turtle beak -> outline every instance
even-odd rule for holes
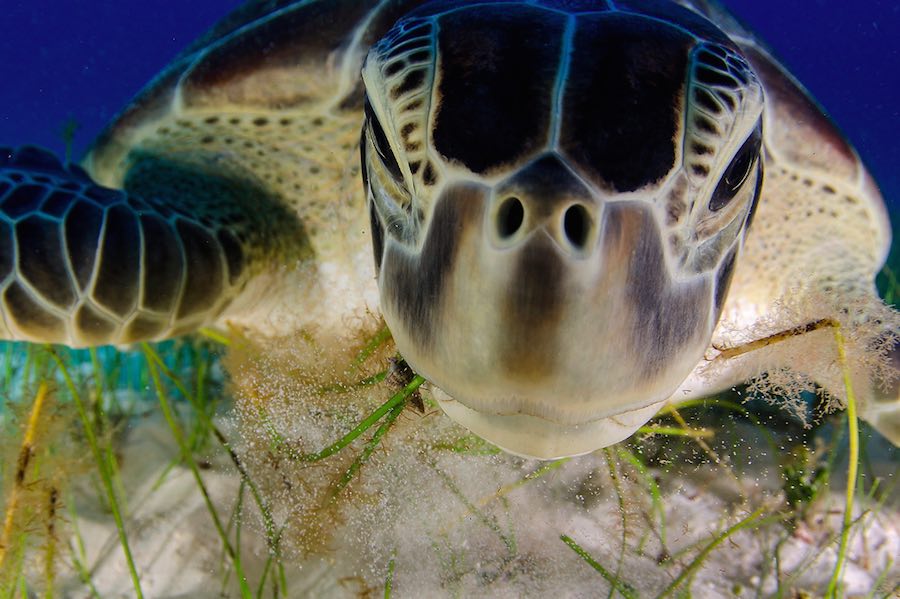
[[[550,457],[529,442],[540,430],[557,439],[602,419],[645,409],[669,397],[699,361],[712,333],[712,283],[707,277],[673,282],[667,265],[661,233],[649,202],[613,202],[590,189],[554,154],[534,161],[493,187],[470,183],[449,184],[436,201],[423,243],[417,253],[388,242],[380,278],[382,309],[399,348],[410,364],[466,409],[447,412],[483,436],[517,453]],[[530,419],[525,438],[508,435],[510,428],[497,422],[512,416]],[[602,436],[597,434],[566,454],[596,449]],[[477,427],[468,416],[493,418],[493,424]],[[502,439],[491,431],[507,430]],[[548,453],[560,451],[552,442]]]

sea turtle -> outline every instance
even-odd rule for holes
[[[828,345],[822,324],[869,325],[870,334],[847,338],[872,354],[892,352],[896,313],[880,309],[872,279],[886,258],[892,232],[880,194],[851,146],[803,89],[760,42],[715,1],[566,0],[444,1],[398,0],[259,1],[239,7],[175,59],[100,136],[80,166],[62,165],[44,150],[27,147],[0,152],[0,338],[90,346],[169,338],[206,325],[227,324],[265,336],[304,329],[319,337],[335,336],[369,314],[382,314],[406,362],[432,382],[435,396],[450,417],[511,452],[543,458],[584,453],[626,438],[668,401],[725,389],[750,375],[746,362],[724,349],[787,330]],[[865,416],[895,441],[900,441],[900,402],[872,391],[870,369],[860,360],[852,364]],[[835,368],[824,368],[810,377],[840,397]],[[772,353],[764,368],[777,369],[780,354]]]

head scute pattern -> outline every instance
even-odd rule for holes
[[[383,312],[401,351],[411,365],[468,409],[499,418],[516,414],[567,426],[599,419],[618,411],[640,409],[667,397],[702,355],[717,321],[759,186],[759,124],[763,100],[759,82],[735,45],[715,27],[688,9],[662,3],[542,2],[433,2],[401,19],[368,54],[363,72],[368,98],[362,148]],[[617,339],[617,348],[598,347],[597,339]]]
[[[699,185],[710,173],[716,165],[716,160],[731,136],[734,127],[747,127],[747,122],[735,119],[735,115],[746,113],[759,114],[762,103],[762,87],[749,65],[736,51],[718,44],[700,43],[692,52],[685,114],[686,126],[684,161],[688,175],[694,185]]]

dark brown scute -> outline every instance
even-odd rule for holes
[[[16,239],[19,246],[19,273],[39,294],[58,307],[65,309],[72,305],[77,297],[68,274],[62,243],[59,224],[38,214],[34,214],[16,223]]]
[[[173,229],[172,225],[158,217],[150,215],[141,215],[140,222],[143,232],[143,259],[142,270],[144,282],[144,292],[140,307],[166,314],[173,310],[181,289],[184,270],[184,260],[180,243]]]
[[[476,6],[440,17],[438,42],[442,67],[437,95],[439,100],[433,137],[436,150],[449,159],[461,163],[474,172],[482,173],[538,150],[548,137],[553,97],[551,92],[558,68],[566,19],[563,15],[524,5],[513,12],[502,6]]]
[[[223,278],[220,248],[215,240],[208,232],[196,225],[183,221],[178,221],[177,230],[185,251],[188,285],[185,286],[177,312],[177,318],[181,319],[192,314],[209,309],[210,305],[217,301],[222,291]]]
[[[94,266],[103,220],[103,214],[101,210],[89,202],[82,201],[75,204],[69,211],[64,225],[65,233],[66,250],[75,274],[77,284],[82,291],[86,290],[89,285]]]
[[[3,298],[6,314],[30,335],[48,340],[61,341],[65,333],[65,329],[62,321],[44,309],[33,299],[19,282],[15,281],[6,288]]]
[[[95,344],[108,342],[115,329],[115,325],[106,317],[100,314],[87,304],[83,304],[76,313],[74,318],[74,322],[79,334],[84,341]]]
[[[130,209],[124,206],[115,206],[107,210],[106,223],[97,278],[93,291],[93,299],[120,317],[125,317],[135,308],[139,289],[141,243],[140,232],[135,215]]]
[[[679,102],[685,81],[688,55],[695,39],[682,31],[641,17],[619,13],[581,15],[573,42],[572,58],[563,106],[561,140],[562,150],[602,188],[623,192],[631,191],[656,182],[669,173],[675,162],[674,139],[680,125],[681,113]]]

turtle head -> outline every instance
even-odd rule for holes
[[[620,441],[649,419],[703,358],[723,304],[743,234],[749,223],[761,184],[761,86],[734,44],[715,27],[690,11],[670,7],[664,15],[607,10],[574,13],[528,4],[467,4],[435,3],[401,21],[370,51],[364,69],[367,96],[362,158],[383,314],[406,361],[438,387],[436,394],[445,412],[477,434],[514,453],[543,458],[584,453]]]

